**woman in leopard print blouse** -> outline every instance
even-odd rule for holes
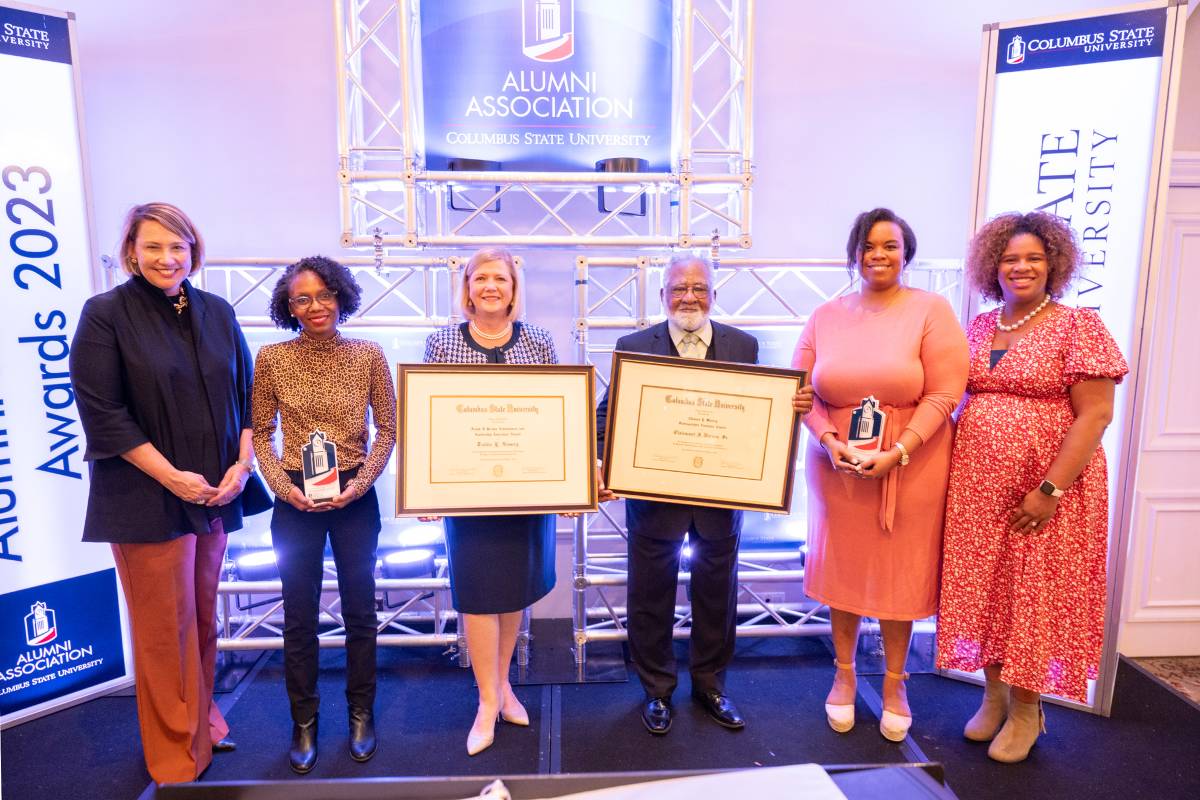
[[[252,398],[254,440],[264,478],[276,496],[271,526],[273,545],[283,587],[286,684],[294,723],[289,763],[297,773],[310,772],[317,758],[318,625],[325,542],[328,534],[336,565],[346,645],[351,757],[366,762],[377,749],[373,717],[376,661],[375,564],[381,521],[374,483],[388,462],[397,435],[395,394],[387,362],[378,343],[342,337],[336,327],[358,308],[361,290],[347,268],[326,257],[309,257],[289,266],[275,286],[269,313],[280,328],[300,331],[294,339],[263,347],[257,356]],[[313,502],[303,491],[302,447],[318,429],[335,444],[341,492],[328,501]],[[276,418],[283,431],[282,456],[274,448]],[[375,439],[368,449],[368,406],[375,426]]]

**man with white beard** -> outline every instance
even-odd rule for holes
[[[690,670],[692,696],[718,724],[736,731],[745,727],[745,720],[725,692],[724,674],[734,652],[737,617],[737,557],[742,518],[741,511],[673,503],[628,499],[625,506],[628,534],[628,635],[631,657],[646,694],[641,711],[643,722],[651,734],[667,734],[672,722],[671,696],[678,683],[672,639],[680,557],[686,535],[690,550],[691,606]],[[731,326],[711,321],[708,316],[715,296],[712,266],[706,259],[690,254],[675,255],[667,266],[660,295],[668,320],[617,340],[616,350],[649,354],[756,364],[759,344],[754,337]],[[607,392],[597,409],[598,452],[603,453],[608,400]],[[806,385],[793,397],[793,408],[802,415],[812,408],[812,388]],[[602,500],[614,497],[604,490]]]

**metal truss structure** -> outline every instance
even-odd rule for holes
[[[753,29],[755,0],[675,0],[674,161],[667,173],[461,172],[426,170],[422,153],[419,0],[334,0],[341,243],[363,254],[341,258],[363,288],[362,306],[344,326],[396,330],[431,329],[457,321],[456,299],[469,250],[483,246],[576,248],[561,272],[561,294],[573,293],[577,363],[596,363],[601,389],[607,386],[607,356],[619,334],[651,325],[663,267],[673,249],[719,244],[742,250],[751,247]],[[717,275],[713,317],[748,329],[799,329],[816,306],[853,288],[840,259],[774,259],[726,258]],[[572,610],[577,667],[585,664],[587,643],[625,639],[625,536],[619,504],[608,504],[593,518],[575,521]],[[799,599],[786,603],[787,588],[797,598],[804,571],[799,546],[767,550],[744,548],[739,563],[739,636],[799,636],[830,632],[825,609]],[[439,646],[457,648],[462,667],[470,663],[464,639],[449,601],[445,558],[439,556],[424,577],[380,577],[379,643],[384,646]],[[220,585],[221,650],[282,648],[281,586],[279,580],[241,580],[231,561]],[[296,258],[212,258],[197,278],[200,287],[227,298],[247,329],[272,327],[266,311],[278,274]],[[961,307],[961,264],[942,260],[914,262],[905,271],[909,284],[946,295],[956,309]],[[343,646],[344,635],[331,564],[323,586],[321,647]],[[518,664],[528,664],[528,610],[517,646]],[[675,637],[689,636],[689,609],[678,605]],[[612,211],[597,211],[596,191],[607,186],[615,198]],[[118,277],[110,260],[106,278]],[[421,255],[395,255],[418,247]],[[502,199],[503,214],[490,211]]]
[[[340,207],[343,247],[371,246],[378,233],[388,247],[531,246],[690,247],[718,227],[723,245],[751,247],[753,20],[755,0],[679,0],[675,3],[674,158],[671,173],[509,172],[432,171],[425,168],[421,119],[419,0],[334,0],[336,33]],[[611,212],[597,211],[596,192],[606,186],[619,198]],[[449,210],[447,202],[452,191],[454,200],[468,211]],[[503,198],[503,213],[488,212]],[[629,213],[645,204],[645,214]]]
[[[666,256],[662,253],[630,257],[576,255],[573,265],[562,270],[564,292],[574,288],[577,361],[596,364],[600,389],[607,387],[608,356],[618,335],[653,324]],[[731,259],[722,259],[715,287],[714,318],[758,331],[799,330],[815,306],[854,288],[842,261],[835,259]],[[453,301],[466,259],[459,256],[417,258],[381,255],[343,258],[365,290],[363,305],[346,325],[379,328],[433,328],[455,319]],[[607,504],[599,514],[576,520],[573,559],[573,621],[577,665],[585,663],[587,643],[624,640],[626,610],[620,598],[626,583],[624,530],[618,504]],[[804,573],[798,546],[763,550],[746,548],[739,560],[739,636],[800,636],[829,634],[828,614],[824,608],[803,600],[779,602],[780,589],[797,594]],[[444,558],[438,558],[433,576],[418,578],[379,578],[381,646],[440,646],[457,649],[461,666],[469,665],[469,654],[447,595],[449,586]],[[222,631],[218,647],[232,650],[281,648],[281,586],[278,580],[238,581],[231,567],[219,587]],[[296,258],[238,258],[210,260],[200,275],[201,286],[230,300],[247,329],[272,325],[264,312],[277,274]],[[962,294],[961,262],[953,260],[918,260],[905,269],[909,285],[938,293],[957,306]],[[322,603],[321,647],[340,647],[344,640],[331,565],[327,565],[328,576],[322,588],[334,598]],[[681,604],[677,609],[676,638],[689,636],[689,609]],[[527,618],[518,643],[518,664],[528,664],[529,640]],[[680,575],[682,586],[690,580],[686,571]]]
[[[818,259],[722,259],[714,287],[713,318],[745,328],[800,328],[816,306],[854,288],[843,261]],[[665,258],[591,258],[581,255],[576,260],[576,322],[578,357],[581,363],[596,363],[598,381],[608,388],[606,356],[613,350],[614,336],[610,332],[601,343],[592,340],[609,331],[627,332],[648,327],[651,302],[661,288]],[[627,585],[626,560],[627,532],[612,502],[591,519],[582,516],[575,524],[573,623],[576,663],[584,664],[589,642],[625,640],[627,609],[612,597]],[[786,594],[772,589],[799,588],[804,576],[802,549],[793,545],[772,549],[741,548],[738,564],[738,637],[758,637],[830,635],[828,608],[808,600],[779,601]],[[943,295],[957,308],[963,292],[961,262],[949,260],[927,260],[911,263],[904,272],[909,285]],[[676,606],[674,638],[688,638],[690,631],[690,609],[685,603]],[[679,577],[681,587],[689,584],[685,549],[684,570]],[[877,631],[877,623],[864,626],[867,631]]]

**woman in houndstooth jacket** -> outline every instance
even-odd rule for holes
[[[468,754],[473,755],[492,745],[497,718],[518,725],[529,725],[528,713],[514,693],[508,677],[523,610],[550,592],[555,582],[555,515],[534,514],[480,517],[447,517],[444,522],[453,604],[463,622],[472,666],[479,689],[478,711],[467,741]],[[439,329],[428,337],[424,361],[428,363],[484,364],[557,364],[558,360],[552,338],[545,329],[519,321],[519,274],[511,254],[502,249],[481,249],[467,263],[459,300],[467,322]]]

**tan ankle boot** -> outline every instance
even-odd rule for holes
[[[1045,732],[1044,714],[1041,707],[1041,701],[1026,703],[1012,698],[1007,720],[989,747],[988,756],[994,760],[1004,763],[1015,763],[1024,760],[1037,739],[1039,734]]]
[[[990,680],[986,682],[981,706],[964,727],[964,735],[968,740],[983,742],[992,740],[1006,719],[1009,709],[1009,686],[1003,682]]]

